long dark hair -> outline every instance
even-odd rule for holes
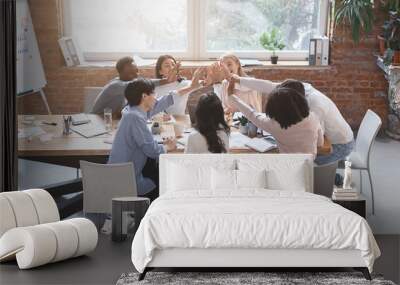
[[[169,55],[160,55],[157,60],[155,70],[157,80],[158,79],[162,79],[163,77],[160,73],[161,67],[163,62],[167,59],[172,59],[176,65],[176,60],[173,56]]]
[[[291,126],[301,121],[309,115],[309,107],[307,102],[304,96],[297,91],[291,88],[282,88],[276,87],[270,94],[266,107],[266,115],[275,120],[280,124],[281,128],[286,129]]]
[[[146,94],[150,94],[154,91],[155,87],[153,82],[151,80],[143,78],[137,78],[128,84],[125,90],[125,98],[127,99],[129,107],[130,106],[135,106],[139,105],[142,99],[143,93]]]
[[[205,95],[201,96],[195,111],[196,122],[195,129],[199,131],[206,139],[208,146],[208,150],[212,153],[226,153],[229,146],[225,146],[221,139],[218,135],[217,132],[221,130],[225,131],[228,135],[230,133],[230,129],[224,118],[224,112],[221,101],[218,97],[214,92],[210,92]]]

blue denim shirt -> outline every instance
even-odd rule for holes
[[[154,139],[152,134],[147,125],[147,119],[174,104],[174,93],[159,98],[152,110],[146,113],[137,106],[127,106],[123,111],[121,120],[113,142],[112,149],[109,158],[108,163],[118,163],[133,162],[134,165],[138,194],[141,195],[145,194],[153,190],[156,186],[152,180],[143,176],[142,171],[148,158],[158,159],[159,155],[166,152],[163,145],[159,145]]]

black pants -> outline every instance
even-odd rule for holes
[[[142,175],[150,179],[155,183],[156,187],[156,188],[149,192],[141,196],[149,198],[152,201],[158,197],[159,195],[159,168],[158,163],[155,159],[147,158],[146,164],[145,165],[142,171]]]

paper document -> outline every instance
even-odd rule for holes
[[[84,124],[75,126],[71,126],[71,130],[81,135],[86,138],[89,138],[97,136],[104,134],[108,133],[107,132],[104,126],[102,125],[91,123],[86,123],[88,124]]]
[[[250,139],[250,138],[238,132],[232,132],[230,135],[229,142],[229,146],[234,149],[247,148],[246,145],[246,144]]]
[[[30,127],[28,128],[19,129],[18,132],[18,139],[28,138],[31,137],[40,136],[46,134],[46,133],[42,128],[38,127]]]

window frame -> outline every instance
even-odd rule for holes
[[[206,1],[202,0],[186,0],[188,13],[187,18],[188,43],[186,51],[172,50],[167,52],[163,51],[152,51],[148,52],[138,51],[133,51],[132,53],[120,52],[100,52],[82,51],[82,57],[86,62],[114,61],[123,56],[132,56],[133,53],[145,59],[153,59],[158,57],[159,55],[167,53],[182,60],[212,60],[217,59],[228,50],[206,51],[206,31],[205,26],[206,14]],[[62,36],[73,37],[71,30],[71,17],[70,0],[62,0],[60,21]],[[322,36],[327,34],[328,27],[329,11],[332,0],[321,0],[319,15],[318,35]],[[276,53],[282,61],[306,61],[308,57],[308,50],[302,50],[300,51],[276,51]],[[263,50],[257,51],[243,50],[241,51],[234,51],[236,55],[242,58],[265,60],[271,56],[271,52]]]

